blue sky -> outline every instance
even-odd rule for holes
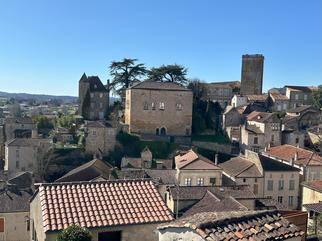
[[[104,83],[108,77],[108,66],[111,61],[125,58],[137,58],[149,67],[175,63],[182,64],[188,68],[188,76],[192,78],[197,77],[208,82],[240,79],[242,54],[262,53],[265,57],[264,76],[264,89],[287,84],[308,85],[322,84],[322,0],[316,0],[242,0],[123,0],[119,1],[75,0],[36,1],[0,0],[0,91],[36,93],[63,95],[78,95],[78,81],[84,71],[89,75],[98,75]]]

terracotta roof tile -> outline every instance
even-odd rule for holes
[[[289,162],[294,161],[295,164],[301,166],[322,166],[322,157],[316,154],[311,151],[289,145],[280,145],[282,146],[277,146],[269,148],[264,154],[284,161]],[[294,157],[297,155],[297,158]]]
[[[307,210],[316,212],[321,214],[322,212],[322,201],[321,201],[317,203],[305,204],[303,204],[303,208],[304,206]]]
[[[317,191],[322,193],[322,180],[313,180],[315,181],[305,182],[301,184],[306,187]]]
[[[122,180],[118,181],[85,182],[40,184],[38,191],[41,202],[41,209],[44,222],[43,223],[45,232],[56,230],[60,230],[67,226],[74,224],[89,228],[93,227],[123,225],[160,222],[164,222],[173,220],[173,216],[166,206],[152,181],[148,180]]]
[[[164,229],[176,227],[187,227],[196,231],[200,236],[206,240],[214,240],[218,241],[225,240],[250,240],[259,241],[263,240],[284,239],[292,237],[303,236],[305,233],[296,226],[285,219],[281,214],[276,211],[240,211],[236,212],[205,212],[182,218],[171,223],[160,226],[159,229]]]
[[[182,155],[180,154],[176,156],[175,157],[175,163],[177,168],[180,169],[199,169],[212,170],[216,169],[220,170],[221,168],[217,165],[205,157],[199,154],[198,154],[192,150],[189,150],[188,152]]]

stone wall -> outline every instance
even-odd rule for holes
[[[191,134],[192,114],[192,91],[181,91],[177,90],[173,91],[167,90],[133,89],[127,89],[126,94],[125,123],[129,125],[129,130],[131,133],[146,134],[156,134],[158,129],[160,134],[163,127],[166,131],[165,135],[178,136],[186,136]],[[164,109],[159,107],[162,102],[164,105]],[[178,104],[183,108],[176,108]]]
[[[194,146],[209,150],[211,150],[217,152],[229,154],[233,153],[232,152],[232,146],[229,144],[222,144],[211,142],[205,142],[197,141],[193,141],[192,144]]]
[[[14,212],[12,213],[0,213],[0,219],[4,218],[4,225],[5,229],[4,233],[0,232],[0,240],[4,240],[13,241],[17,240],[22,241],[26,241],[30,240],[29,237],[29,231],[27,228],[27,221],[29,216],[29,212]]]

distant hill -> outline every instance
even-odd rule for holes
[[[57,96],[51,95],[37,94],[19,93],[13,93],[1,92],[0,90],[0,97],[13,98],[20,100],[28,100],[32,99],[38,101],[44,101],[57,100],[61,100],[66,103],[70,103],[75,102],[78,100],[78,97],[70,96]]]
[[[70,103],[77,102],[78,98],[79,97],[71,96],[59,96],[51,95],[37,94],[19,93],[15,93],[1,92],[0,90],[0,97],[13,98],[17,99],[18,100],[33,100],[41,102],[41,101],[60,100],[64,102],[65,103]],[[110,103],[113,104],[119,98],[111,97],[110,98]]]

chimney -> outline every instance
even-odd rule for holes
[[[215,156],[215,165],[218,165],[218,153],[216,153]]]

